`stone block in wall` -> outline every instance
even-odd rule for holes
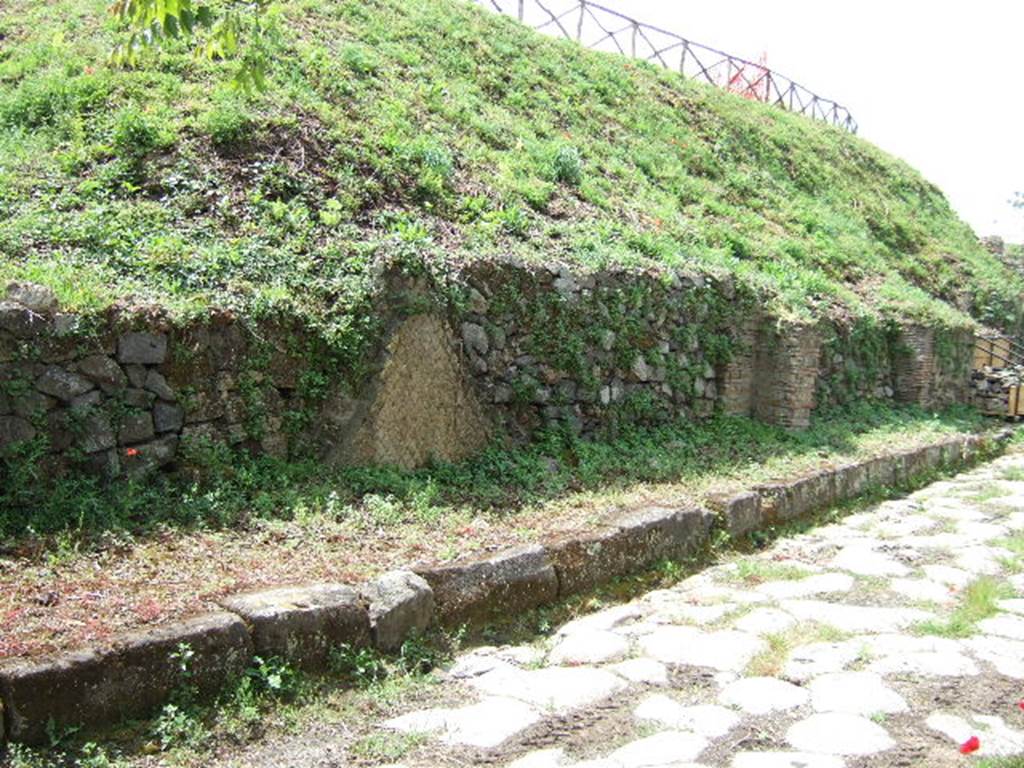
[[[78,362],[78,371],[98,385],[108,394],[125,387],[127,383],[127,375],[116,361],[106,355],[91,355]]]
[[[156,403],[153,408],[153,420],[154,428],[157,433],[176,432],[180,432],[184,425],[184,409],[178,405],[161,401]]]
[[[469,382],[465,365],[459,357],[453,335],[445,319],[435,314],[418,314],[401,320],[392,331],[386,345],[382,369],[367,395],[365,406],[354,408],[352,423],[331,457],[340,461],[391,464],[406,468],[419,466],[433,459],[456,460],[467,457],[485,445],[493,430]]]
[[[36,435],[36,430],[28,420],[16,415],[5,415],[0,417],[0,451],[4,451],[24,442],[34,439]]]
[[[168,340],[166,334],[145,332],[128,332],[120,336],[118,340],[117,353],[118,360],[123,364],[158,365],[164,362],[167,358]]]
[[[0,301],[0,330],[18,339],[34,339],[50,329],[51,324],[48,318],[21,305],[10,301]]]
[[[151,369],[146,372],[146,377],[143,384],[144,388],[162,400],[169,402],[174,402],[177,398],[175,393],[168,383],[165,377],[155,370]]]
[[[155,433],[152,413],[145,411],[133,411],[122,415],[118,430],[118,442],[122,445],[128,445],[145,442],[155,437]]]
[[[94,388],[94,384],[86,378],[56,365],[46,366],[43,373],[37,380],[35,386],[38,391],[56,398],[66,403]]]
[[[114,448],[117,443],[116,435],[110,415],[106,411],[98,409],[93,409],[83,415],[77,422],[77,445],[86,455]]]
[[[120,460],[126,473],[130,476],[136,477],[144,475],[171,464],[176,457],[179,444],[178,435],[170,434],[143,444],[135,445],[131,449],[123,451],[123,456]]]
[[[873,483],[867,466],[863,463],[853,463],[835,469],[835,490],[836,500],[840,502],[854,499],[864,493]]]

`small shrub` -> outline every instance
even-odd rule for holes
[[[272,658],[265,660],[257,656],[252,667],[246,672],[246,679],[250,681],[256,692],[270,695],[279,698],[285,698],[294,695],[298,686],[298,679],[293,669],[280,659]]]
[[[330,666],[335,673],[349,679],[358,687],[367,687],[386,678],[388,674],[388,669],[384,660],[376,649],[369,648],[356,648],[348,644],[344,644],[332,650],[330,657]]]
[[[172,703],[164,706],[160,714],[153,722],[151,732],[163,752],[176,747],[193,745],[199,743],[205,734],[204,726],[190,709]]]
[[[578,149],[569,145],[563,145],[556,150],[552,159],[552,171],[555,181],[574,187],[578,187],[582,180],[582,158]]]
[[[115,117],[112,138],[115,149],[123,156],[131,158],[141,158],[153,151],[170,146],[174,141],[173,134],[155,118],[135,106],[128,106],[119,111]]]
[[[242,143],[252,135],[255,123],[253,117],[237,99],[221,99],[214,102],[212,106],[202,117],[200,123],[202,131],[209,136],[213,144],[217,147],[223,149]]]

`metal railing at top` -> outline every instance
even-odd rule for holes
[[[753,62],[686,39],[672,32],[641,22],[589,0],[573,0],[569,3],[550,0],[472,0],[499,13],[511,16],[541,32],[573,40],[588,48],[607,51],[650,62],[678,72],[687,77],[704,81],[750,99],[770,104],[792,112],[827,122],[854,134],[859,127],[848,110],[836,102],[818,95],[792,80],[768,68],[764,62]]]

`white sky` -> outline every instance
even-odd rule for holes
[[[944,190],[956,210],[980,235],[999,234],[1011,242],[1024,242],[1024,213],[1007,204],[1015,191],[1024,191],[1024,0],[843,0],[598,0],[601,4],[699,42],[755,61],[765,51],[769,67],[846,106],[860,125],[859,135],[906,160]]]

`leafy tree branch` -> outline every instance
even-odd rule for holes
[[[264,90],[267,65],[267,44],[277,31],[276,18],[271,0],[225,0],[221,2],[202,3],[191,0],[115,0],[109,8],[110,13],[124,25],[126,37],[111,50],[111,62],[124,66],[137,66],[144,52],[172,42],[184,40],[193,43],[196,57],[211,60],[236,60],[238,64],[232,82],[246,90]]]

